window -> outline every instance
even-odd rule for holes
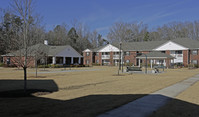
[[[91,54],[88,52],[85,54],[88,56]]]
[[[126,63],[130,63],[130,60],[126,60]]]
[[[96,56],[99,56],[99,53],[97,51]]]
[[[105,52],[105,55],[110,55],[110,53],[109,52]]]
[[[198,53],[198,51],[197,50],[193,50],[191,51],[192,55],[197,55]]]
[[[114,55],[119,55],[119,52],[114,52]]]
[[[129,56],[130,54],[130,52],[125,52],[125,55]]]
[[[175,51],[170,51],[170,54],[175,54]]]
[[[180,51],[175,51],[175,54],[182,54],[182,53],[181,49]]]
[[[194,64],[198,64],[198,61],[196,60],[192,60],[191,63]]]
[[[96,60],[97,65],[99,62],[99,60]]]
[[[8,57],[6,61],[9,66],[10,63],[10,57]]]

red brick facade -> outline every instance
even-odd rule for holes
[[[186,66],[190,63],[191,65],[192,60],[197,60],[197,65],[199,62],[199,50],[197,50],[197,54],[193,55],[191,51],[189,50],[184,50],[182,51],[183,57],[183,65]],[[137,52],[138,53],[142,53],[146,54],[150,52],[148,51],[129,51],[129,54],[124,55],[124,64],[128,62],[134,65],[138,66],[138,59],[136,59]],[[95,54],[94,58],[91,51],[88,57],[86,54],[86,53],[85,51],[83,55],[84,57],[84,64],[88,64],[86,62],[86,60],[89,60],[89,65],[92,65],[92,61],[94,61],[91,59],[95,59],[94,62],[95,64],[99,64],[102,65],[102,54],[100,51],[97,56],[95,52]],[[108,65],[115,65],[113,57],[114,56],[114,52],[110,52],[110,60],[109,58],[110,64]],[[169,66],[171,63],[171,59],[167,59],[165,60],[166,62],[166,66]],[[168,51],[165,51],[165,53],[170,55],[170,50],[166,50]],[[145,64],[145,59],[142,59],[142,63]],[[147,63],[150,64],[150,60],[148,60]],[[116,59],[116,60],[120,61],[117,59]],[[189,57],[190,55],[190,59]]]
[[[7,65],[7,60],[10,58],[10,64],[7,66],[14,66],[19,67],[23,67],[24,63],[24,57],[20,57],[22,58],[18,57],[3,57],[3,63]],[[34,57],[29,57],[27,60],[27,67],[34,67],[35,65],[35,61]]]
[[[83,52],[84,60],[84,65],[92,65],[93,61],[92,56],[93,58],[93,53],[91,52]]]
[[[183,50],[182,54],[183,52],[183,62],[184,66],[187,66],[188,64],[188,50]]]
[[[199,50],[197,50],[197,54],[192,54],[191,50],[190,53],[190,63],[192,63],[192,60],[197,60],[197,64],[199,64]]]

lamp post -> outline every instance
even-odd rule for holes
[[[121,47],[122,43],[120,41],[119,48],[119,70],[121,70]]]
[[[118,74],[119,76],[119,72],[121,69],[121,45],[122,43],[120,41],[119,48],[119,63]]]

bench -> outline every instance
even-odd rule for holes
[[[126,72],[133,71],[141,71],[143,70],[139,67],[131,66],[127,66]]]

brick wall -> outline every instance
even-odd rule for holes
[[[171,63],[171,59],[166,59],[166,65],[168,68]],[[167,54],[170,55],[170,50],[168,50],[164,52]]]
[[[92,65],[92,52],[83,52],[84,61],[84,65],[91,65]],[[87,56],[87,53],[89,53],[89,56]],[[87,59],[89,62],[88,64],[87,63]]]
[[[191,64],[191,60],[197,60],[199,64],[199,50],[197,50],[197,55],[193,55],[190,51],[190,62]]]
[[[3,63],[7,65],[7,59],[10,58],[10,62],[9,66],[23,67],[21,66],[24,65],[24,59],[26,58],[22,57],[21,58],[19,57],[3,57]],[[35,67],[35,62],[34,57],[29,57],[27,60],[27,67]]]
[[[183,50],[183,62],[184,66],[187,66],[188,64],[188,50]]]

